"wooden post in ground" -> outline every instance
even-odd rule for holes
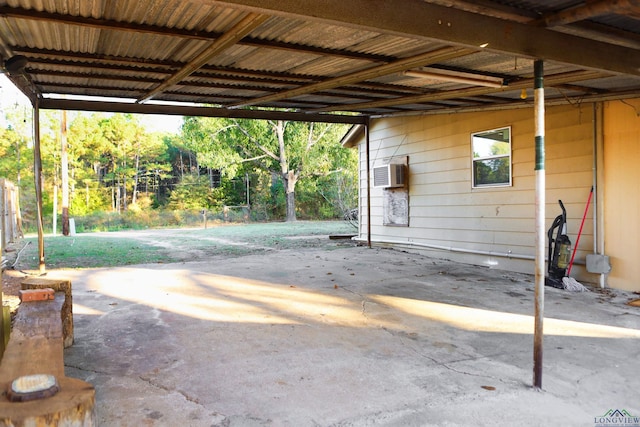
[[[33,121],[34,131],[34,175],[36,198],[36,219],[38,235],[39,270],[39,272],[44,275],[46,268],[45,263],[44,248],[43,208],[42,193],[42,180],[43,182],[42,171],[41,149],[40,140],[40,114],[39,101],[36,101],[34,108],[34,117]]]

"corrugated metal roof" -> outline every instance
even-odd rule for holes
[[[490,1],[408,0],[401,2],[326,0],[322,5],[282,2],[275,0],[142,0],[134,2],[94,0],[0,0],[0,55],[4,62],[21,55],[28,59],[24,76],[15,70],[9,77],[33,98],[37,96],[47,101],[59,94],[100,95],[133,99],[207,103],[230,109],[274,107],[310,113],[351,111],[365,115],[386,114],[500,106],[521,104],[520,91],[532,82],[534,58],[545,59],[545,73],[556,86],[547,96],[562,100],[640,96],[640,12],[634,1],[596,2],[573,0]],[[468,81],[410,77],[402,73],[407,70],[419,71],[424,67],[467,73]],[[505,87],[477,91],[482,76],[503,77]],[[599,70],[601,74],[585,76],[584,70]],[[466,46],[465,52],[444,48]],[[488,47],[479,45],[489,39]]]

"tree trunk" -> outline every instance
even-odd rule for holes
[[[58,195],[58,188],[57,184],[54,184],[53,191],[53,205],[52,226],[52,233],[55,237],[57,233],[57,217]]]
[[[132,193],[132,204],[135,205],[137,201],[137,197],[139,180],[139,165],[140,161],[139,148],[139,142],[138,144],[138,149],[136,153],[135,160],[135,170],[134,183]]]
[[[286,222],[296,221],[295,196],[295,187],[297,182],[298,176],[295,172],[289,169],[289,165],[287,157],[284,134],[285,130],[285,122],[279,119],[274,125],[274,130],[278,139],[279,149],[279,160],[280,168],[284,182],[286,197]]]
[[[286,208],[287,212],[286,221],[288,222],[292,222],[297,221],[295,209],[295,192],[287,192],[286,195]]]
[[[122,210],[125,211],[128,209],[127,200],[127,177],[125,173],[123,173],[122,197]],[[123,170],[127,171],[126,170],[126,164],[125,162]]]
[[[295,188],[297,181],[297,177],[294,171],[289,171],[284,175],[286,198],[286,221],[289,222],[296,221],[297,219],[296,215],[295,192]]]
[[[116,190],[116,211],[119,215],[121,212],[121,187],[119,181]]]
[[[62,196],[62,234],[67,237],[70,233],[69,228],[69,172],[68,163],[67,140],[67,115],[64,109],[61,113],[61,174]]]

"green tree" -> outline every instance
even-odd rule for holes
[[[157,187],[157,179],[169,170],[166,143],[162,135],[149,133],[140,124],[137,117],[129,114],[116,114],[109,116],[95,114],[91,116],[79,116],[73,123],[70,130],[70,145],[81,171],[79,179],[87,186],[95,179],[104,186],[111,187],[112,193],[112,209],[119,212],[127,209],[129,205],[137,203],[140,189],[149,190],[149,183]]]
[[[108,146],[108,170],[106,177],[112,182],[113,200],[113,209],[117,212],[121,212],[127,208],[127,200],[129,180],[135,175],[134,163],[135,141],[137,134],[136,123],[131,115],[114,114],[114,115],[100,122],[100,126],[103,136],[107,142]]]
[[[222,207],[224,196],[221,188],[210,188],[208,177],[187,175],[175,187],[170,195],[169,208],[176,210],[194,210],[218,208]]]
[[[13,129],[0,129],[0,177],[6,178],[15,183],[19,183],[25,178],[26,172],[30,172],[30,164],[28,163],[32,158],[32,151],[27,148],[27,144],[24,137]]]
[[[108,141],[104,137],[99,123],[107,118],[101,114],[78,114],[70,124],[68,134],[72,192],[70,212],[75,215],[87,214],[96,211],[109,209],[111,205],[108,194],[101,184],[109,149]],[[82,192],[76,187],[82,184]]]
[[[250,163],[261,170],[279,178],[283,184],[286,200],[286,221],[296,221],[296,186],[300,180],[331,174],[340,166],[336,164],[336,149],[340,149],[339,140],[346,130],[345,126],[341,125],[298,122],[255,120],[196,118],[187,117],[183,125],[183,136],[193,150],[198,153],[198,160],[202,164],[222,171],[225,176],[232,178],[238,174],[243,164]]]

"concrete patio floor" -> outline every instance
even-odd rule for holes
[[[91,382],[96,388],[99,426],[383,426],[594,426],[596,418],[615,408],[640,416],[640,309],[625,304],[636,295],[619,291],[574,293],[546,287],[543,391],[532,390],[533,349],[533,277],[450,262],[392,250],[345,247],[332,250],[284,251],[200,262],[86,270],[51,271],[49,277],[66,277],[73,282],[75,345],[64,352],[67,375]]]

